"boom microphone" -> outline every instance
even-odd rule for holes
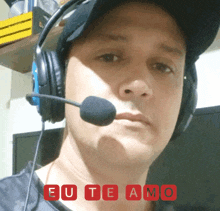
[[[115,118],[116,114],[116,109],[114,105],[112,103],[105,99],[98,97],[94,96],[90,96],[85,99],[81,104],[74,101],[68,100],[67,99],[55,96],[41,94],[33,93],[32,94],[28,94],[27,93],[26,98],[29,103],[33,105],[33,98],[31,97],[37,97],[42,98],[59,101],[65,103],[80,107],[80,115],[83,120],[92,124],[100,126],[106,126],[112,123]]]

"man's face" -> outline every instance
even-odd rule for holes
[[[86,122],[81,119],[79,113],[79,109],[66,104],[66,116],[67,126],[69,131],[68,135],[73,141],[73,146],[78,147],[84,157],[93,153],[98,154],[99,158],[109,163],[126,164],[144,163],[150,165],[166,146],[170,139],[175,127],[181,103],[185,58],[185,43],[180,31],[173,18],[160,8],[153,5],[138,3],[129,3],[116,8],[103,18],[97,21],[97,26],[83,39],[76,41],[70,53],[70,58],[67,70],[66,83],[66,98],[81,102],[87,97],[92,95],[101,97],[107,99],[115,105],[117,112],[116,118],[111,125],[102,127],[96,126]]]

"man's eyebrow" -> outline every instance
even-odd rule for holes
[[[96,35],[95,39],[97,39],[97,38],[102,40],[106,40],[119,41],[127,42],[128,40],[128,38],[124,36],[115,34],[101,33],[97,35]],[[158,48],[163,50],[164,51],[172,54],[177,55],[182,57],[184,55],[183,50],[182,52],[179,48],[175,47],[172,47],[164,43],[160,43],[158,46]]]
[[[95,39],[100,38],[98,39],[105,40],[120,41],[127,41],[127,38],[125,36],[113,34],[101,33],[97,35],[96,35]]]
[[[183,51],[182,51],[178,48],[169,46],[163,43],[160,43],[158,46],[158,48],[163,50],[169,53],[173,53],[171,54],[177,55],[182,57],[184,55]]]

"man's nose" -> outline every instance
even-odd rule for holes
[[[121,84],[120,88],[119,89],[119,93],[123,100],[130,100],[133,98],[137,98],[137,97],[145,100],[150,98],[153,95],[153,91],[151,87],[149,87],[149,84],[143,79],[136,79],[134,80],[130,80]]]

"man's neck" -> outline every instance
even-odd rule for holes
[[[126,186],[129,184],[138,184],[142,186],[142,188],[145,183],[148,169],[141,169],[140,166],[126,166],[108,165],[99,160],[94,155],[88,156],[92,159],[88,160],[84,160],[76,149],[73,151],[71,151],[73,147],[70,143],[70,140],[67,138],[64,142],[61,149],[60,156],[54,162],[36,172],[44,184],[58,184],[60,187],[65,184],[73,184],[77,186],[77,200],[73,201],[63,201],[61,200],[64,205],[74,210],[85,210],[96,211],[103,210],[110,211],[115,210],[126,211],[131,210],[144,211],[153,210],[153,206],[151,202],[146,201],[142,200],[136,201],[130,201],[126,200],[125,191],[126,193]],[[87,201],[85,198],[85,186],[89,184],[98,184],[102,190],[103,185],[110,184],[116,184],[118,187],[118,199],[115,201],[104,201],[101,196],[100,200],[96,201]]]

